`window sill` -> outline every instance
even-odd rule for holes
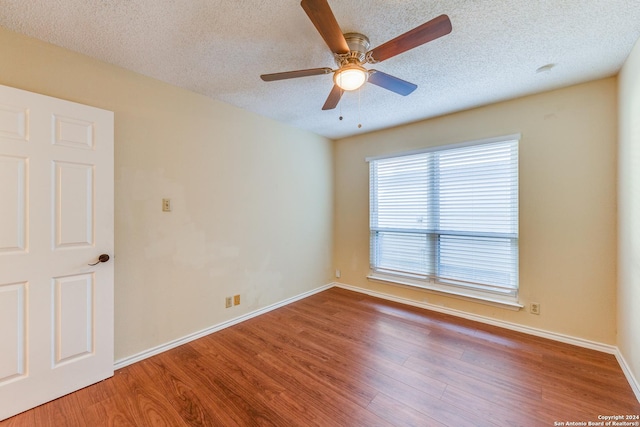
[[[490,295],[475,291],[462,288],[455,288],[445,285],[428,281],[430,282],[380,273],[371,273],[366,277],[369,280],[416,288],[456,298],[475,302],[511,310],[518,311],[524,307],[517,299],[509,296]]]

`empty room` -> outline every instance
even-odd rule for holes
[[[261,1],[4,0],[0,5],[0,426],[265,426],[640,426],[640,2],[628,0],[591,1],[293,0]]]

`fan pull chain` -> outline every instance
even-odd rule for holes
[[[362,87],[358,89],[358,122],[359,122],[357,127],[360,129],[362,127],[361,120],[361,93]]]

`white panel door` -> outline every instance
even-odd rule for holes
[[[113,375],[113,259],[91,266],[103,253],[113,257],[114,242],[113,203],[113,113],[103,110],[0,85],[0,420],[4,419]]]

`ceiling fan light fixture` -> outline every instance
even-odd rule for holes
[[[334,82],[337,86],[346,91],[351,91],[356,90],[362,86],[367,80],[368,76],[368,72],[364,67],[354,64],[350,64],[336,71],[334,75]]]

